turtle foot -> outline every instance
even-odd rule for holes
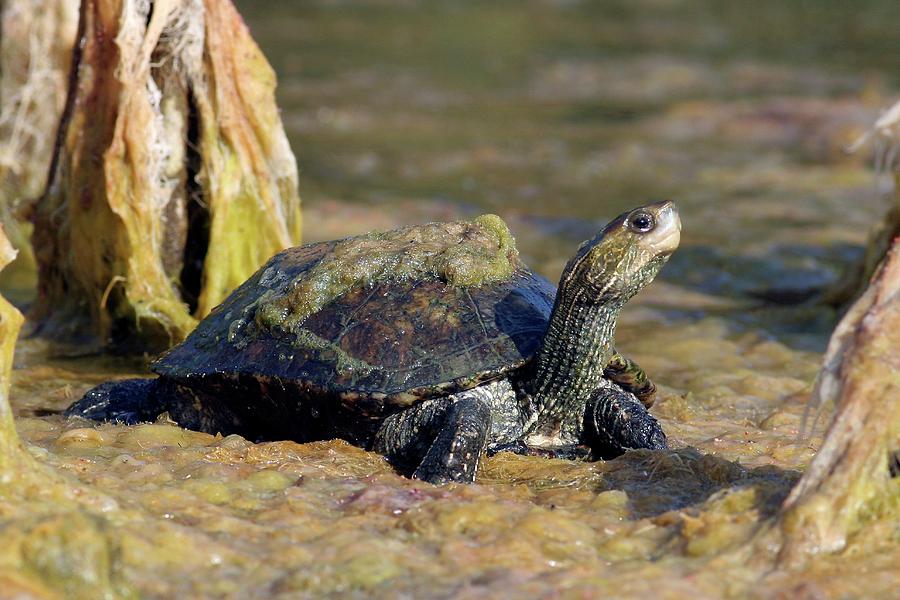
[[[159,379],[128,379],[126,380],[106,382],[91,389],[79,400],[67,408],[63,415],[70,417],[76,416],[95,421],[109,421],[130,424],[151,421],[166,410],[165,401],[156,394]]]
[[[604,388],[596,391],[592,402],[588,404],[587,429],[591,439],[590,443],[597,456],[604,459],[615,458],[630,449],[644,449],[661,450],[668,449],[667,438],[659,423],[648,411],[646,407],[631,394],[615,388]]]
[[[385,454],[396,465],[417,465],[411,477],[434,484],[456,483],[473,483],[480,459],[485,450],[491,419],[490,409],[480,396],[483,392],[476,388],[447,397],[430,400],[414,406],[387,419],[376,436],[372,449]]]

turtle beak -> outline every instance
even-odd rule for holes
[[[643,242],[654,254],[668,256],[676,250],[680,243],[681,221],[674,203],[668,200],[652,205],[652,209],[656,216],[657,227],[643,238]]]

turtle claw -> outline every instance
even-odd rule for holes
[[[530,446],[520,439],[515,441],[493,446],[488,450],[488,456],[492,456],[501,452],[510,452],[519,455],[556,459],[573,460],[585,460],[590,458],[591,454],[591,449],[583,445],[576,445],[576,444],[553,447],[548,447]]]
[[[507,442],[500,444],[490,446],[487,451],[487,456],[493,456],[502,452],[508,452],[519,455],[529,455],[532,449],[521,440],[516,440],[511,442]]]
[[[586,429],[591,445],[598,457],[606,459],[617,457],[630,449],[642,449],[663,450],[668,449],[668,442],[665,434],[658,422],[648,411],[646,407],[631,394],[616,388],[602,388],[597,390],[588,406]]]

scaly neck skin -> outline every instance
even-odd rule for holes
[[[584,301],[588,294],[587,290],[576,288],[560,293],[537,359],[534,378],[530,385],[535,412],[526,425],[529,434],[538,438],[551,438],[563,443],[576,443],[580,435],[587,400],[603,379],[604,368],[612,355],[614,333],[619,312],[623,303],[593,303]]]

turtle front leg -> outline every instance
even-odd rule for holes
[[[656,386],[650,379],[646,373],[637,363],[621,354],[616,350],[604,369],[604,375],[628,392],[634,394],[647,409],[651,408],[655,402]]]
[[[482,397],[484,393],[477,388],[446,397],[428,400],[387,418],[377,433],[373,445],[373,450],[384,454],[393,462],[402,466],[415,467],[411,477],[435,484],[453,482],[470,483],[474,481],[479,462],[486,449],[488,434],[491,427],[491,412],[489,406]]]
[[[613,384],[599,388],[593,393],[588,403],[585,418],[585,440],[600,458],[609,459],[620,455],[629,449],[668,449],[666,436],[658,422],[635,396]]]
[[[68,407],[64,412],[64,416],[76,416],[95,421],[110,421],[131,424],[155,420],[157,416],[167,410],[165,394],[158,393],[159,379],[141,378],[106,382],[91,389],[79,400]]]

